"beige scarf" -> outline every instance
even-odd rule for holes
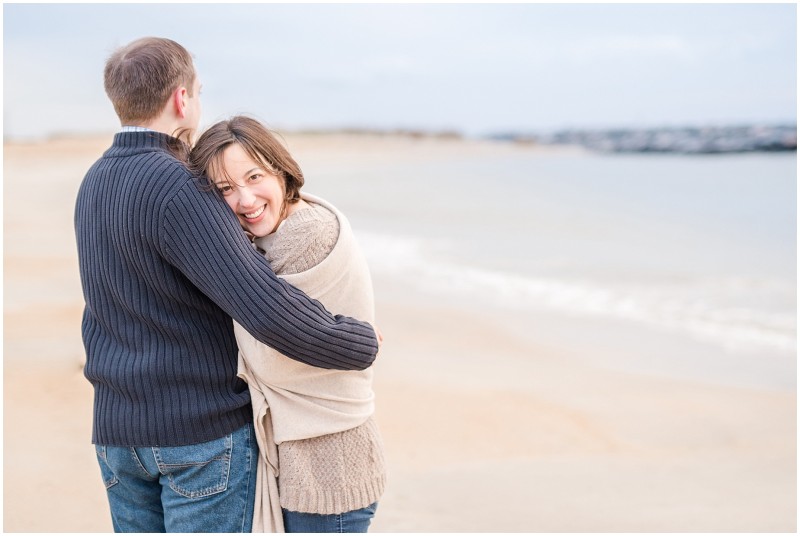
[[[234,322],[234,329],[239,348],[239,376],[249,384],[253,407],[255,428],[260,454],[257,467],[257,482],[253,532],[284,532],[277,480],[280,473],[277,446],[284,441],[301,440],[349,430],[363,424],[374,411],[374,394],[372,390],[372,368],[362,371],[336,371],[309,366],[289,358],[256,340],[238,323]],[[338,210],[324,200],[304,193],[302,198],[326,207],[336,215],[340,228],[339,236],[333,249],[323,261],[305,272],[279,276],[322,303],[331,313],[345,315],[374,324],[374,302],[372,284],[366,261],[355,241],[348,221]]]

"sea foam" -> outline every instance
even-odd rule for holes
[[[492,270],[453,261],[437,255],[432,244],[417,238],[359,231],[357,235],[372,270],[377,275],[388,276],[427,294],[461,300],[468,298],[472,303],[508,309],[615,318],[690,335],[722,347],[730,351],[759,349],[786,352],[796,352],[796,312],[789,302],[796,291],[787,284],[773,280],[736,277],[694,277],[629,281],[601,281],[588,274],[582,277],[557,277]]]

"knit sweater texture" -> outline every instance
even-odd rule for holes
[[[234,326],[240,349],[240,374],[250,385],[261,457],[259,464],[254,531],[282,532],[280,507],[293,511],[321,514],[337,514],[365,507],[379,500],[385,486],[386,470],[382,442],[373,414],[372,369],[361,371],[321,371],[292,361],[257,342],[240,327]],[[296,211],[285,220],[275,233],[255,240],[277,273],[318,299],[334,312],[343,310],[371,321],[375,317],[371,281],[366,262],[356,244],[346,218],[326,202],[309,194],[302,193],[311,206]]]
[[[237,376],[237,350],[231,317],[260,341],[301,362],[328,369],[361,370],[370,366],[378,350],[372,326],[345,316],[332,316],[322,305],[275,276],[264,257],[254,250],[222,198],[199,181],[168,151],[169,135],[151,132],[126,132],[117,134],[110,149],[88,170],[78,193],[74,219],[85,308],[81,327],[86,353],[85,375],[95,388],[92,442],[98,444],[125,446],[174,446],[200,443],[227,435],[252,419],[248,386]]]

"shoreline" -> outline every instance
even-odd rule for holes
[[[738,124],[709,124],[674,126],[654,126],[603,128],[574,128],[533,131],[499,129],[481,134],[469,134],[453,129],[375,128],[348,126],[330,128],[291,128],[271,127],[277,132],[286,137],[324,139],[338,136],[353,138],[430,141],[476,141],[512,145],[540,150],[575,150],[609,154],[667,154],[690,155],[725,155],[732,154],[797,152],[796,127],[788,122],[769,122]],[[30,143],[47,143],[76,137],[90,139],[114,135],[100,132],[78,134],[55,132],[48,135],[26,137],[7,137],[3,144]]]

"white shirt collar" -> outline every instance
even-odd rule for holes
[[[146,127],[136,126],[125,125],[121,127],[121,132],[154,132],[153,130]]]

